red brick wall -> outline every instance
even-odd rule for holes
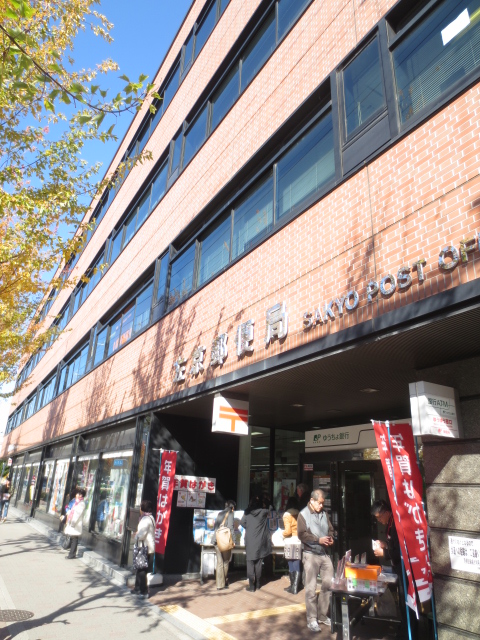
[[[186,383],[192,385],[300,345],[478,277],[480,252],[470,255],[468,264],[447,275],[437,269],[440,249],[480,230],[480,145],[478,135],[480,89],[477,85],[263,244],[11,433],[4,441],[4,449],[13,442],[21,449],[139,406],[184,388],[173,384],[173,363],[181,354],[188,358],[199,343],[207,346],[206,365],[210,360],[210,345],[215,334],[229,331],[229,357],[222,368],[206,368],[205,374]],[[356,35],[352,23],[353,4],[349,1],[333,12],[330,3],[316,1],[165,197],[149,220],[108,272],[69,325],[70,330],[43,359],[33,377],[35,386],[197,213],[230,178],[379,18],[380,3],[365,3],[356,8]],[[427,260],[426,281],[420,286],[414,272],[413,285],[406,293],[396,293],[387,300],[379,295],[373,305],[366,302],[366,283],[423,257]],[[303,331],[303,314],[354,288],[361,295],[358,310],[307,332]],[[285,300],[289,315],[289,333],[286,341],[264,347],[266,308]],[[235,353],[234,332],[240,322],[255,319],[255,353],[239,361]],[[241,3],[233,0],[228,10],[236,17]],[[166,136],[172,135],[178,125],[165,122]]]

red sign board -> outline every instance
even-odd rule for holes
[[[168,535],[174,484],[177,453],[174,451],[162,451],[161,466],[159,481],[155,534],[155,553],[164,554]]]
[[[407,594],[407,604],[417,612],[416,590],[421,603],[430,600],[432,593],[432,577],[430,561],[427,546],[427,524],[422,502],[423,488],[422,479],[416,459],[412,429],[409,424],[393,424],[374,422],[373,424],[388,491],[394,519],[400,543],[408,583]]]

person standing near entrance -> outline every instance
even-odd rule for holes
[[[9,504],[12,496],[11,489],[11,483],[8,477],[0,487],[0,523],[5,523],[8,512]]]
[[[66,557],[66,559],[75,559],[79,540],[82,533],[83,520],[83,516],[85,509],[85,503],[84,499],[86,494],[86,490],[82,488],[77,488],[75,491],[75,502],[68,514],[67,519],[67,524],[65,528],[65,534],[70,536],[71,542],[70,552]]]
[[[378,522],[386,527],[386,542],[378,540],[374,552],[375,556],[379,558],[383,558],[391,561],[393,571],[398,577],[398,582],[399,602],[401,618],[401,625],[396,637],[399,640],[404,640],[408,638],[408,634],[407,609],[410,620],[410,624],[412,636],[412,640],[417,639],[417,619],[415,615],[406,604],[404,586],[403,582],[401,552],[400,545],[391,507],[385,500],[378,500],[372,504],[371,512]]]
[[[144,569],[137,569],[136,574],[135,586],[131,593],[139,597],[144,599],[148,598],[148,582],[147,573],[153,573],[153,569],[155,552],[155,520],[153,516],[153,503],[148,500],[141,501],[140,512],[141,517],[135,537],[135,543],[137,546],[140,542],[147,547],[148,567]]]
[[[215,546],[217,563],[216,568],[216,584],[217,590],[228,589],[228,570],[232,555],[232,550],[222,551],[217,547],[216,534],[214,537],[213,542]],[[215,526],[215,535],[217,530],[221,527],[228,527],[231,531],[233,541],[234,537],[234,512],[236,505],[235,501],[231,500],[227,500],[225,503],[225,509],[219,512],[216,519]]]
[[[298,500],[300,510],[304,509],[308,505],[310,498],[309,488],[308,485],[304,483],[297,484],[296,492]]]
[[[299,514],[297,524],[298,536],[303,544],[303,560],[305,572],[305,595],[307,626],[310,631],[321,632],[320,623],[331,627],[331,622],[327,615],[330,599],[331,581],[333,577],[333,566],[326,550],[333,545],[333,538],[334,530],[328,515],[323,508],[325,497],[323,491],[317,489],[312,492],[309,503]],[[317,577],[320,573],[322,582],[320,593],[316,595]]]
[[[298,541],[297,521],[299,512],[297,499],[293,496],[288,499],[286,506],[286,510],[283,516],[284,527],[283,534],[284,541],[295,539]],[[300,586],[300,559],[293,560],[289,558],[288,562],[289,570],[290,586],[283,590],[294,595],[298,593]]]
[[[261,588],[260,581],[262,570],[262,561],[271,554],[271,537],[268,528],[267,519],[269,511],[259,497],[255,497],[250,500],[249,505],[244,514],[241,523],[245,530],[245,544],[247,568],[247,576],[249,584],[246,590],[252,592]]]

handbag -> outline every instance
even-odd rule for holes
[[[229,514],[228,510],[221,525],[216,532],[216,541],[218,548],[221,552],[225,552],[231,550],[234,546],[234,542],[232,536],[231,529],[225,526],[225,523]]]
[[[148,568],[148,549],[142,542],[142,546],[134,545],[133,550],[133,569],[136,571],[140,570],[144,570]]]
[[[63,542],[62,547],[64,550],[69,550],[71,546],[71,537],[67,535],[64,538]]]
[[[285,539],[284,546],[284,555],[285,559],[290,560],[300,560],[302,556],[302,549],[300,540],[296,536],[289,539]]]

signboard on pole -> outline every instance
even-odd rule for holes
[[[393,424],[373,422],[379,452],[383,468],[395,524],[398,535],[408,583],[407,588],[407,604],[418,613],[415,592],[415,588],[421,603],[430,600],[432,593],[432,575],[427,546],[427,524],[422,502],[423,488],[422,478],[416,460],[412,430],[410,424]]]
[[[249,403],[247,400],[241,400],[231,397],[226,397],[221,394],[217,394],[214,398],[212,425],[212,432],[221,432],[236,435],[249,435],[248,423]]]
[[[176,451],[163,451],[162,453],[157,502],[157,509],[155,529],[155,553],[164,554],[168,535],[172,501],[174,486],[174,481],[177,455]]]
[[[178,475],[175,475],[174,480],[174,490],[184,490],[194,492],[201,492],[214,494],[216,490],[216,478],[202,477]]]
[[[413,436],[432,435],[457,439],[463,436],[457,409],[458,401],[458,394],[454,388],[422,381],[409,384],[412,421]]]

